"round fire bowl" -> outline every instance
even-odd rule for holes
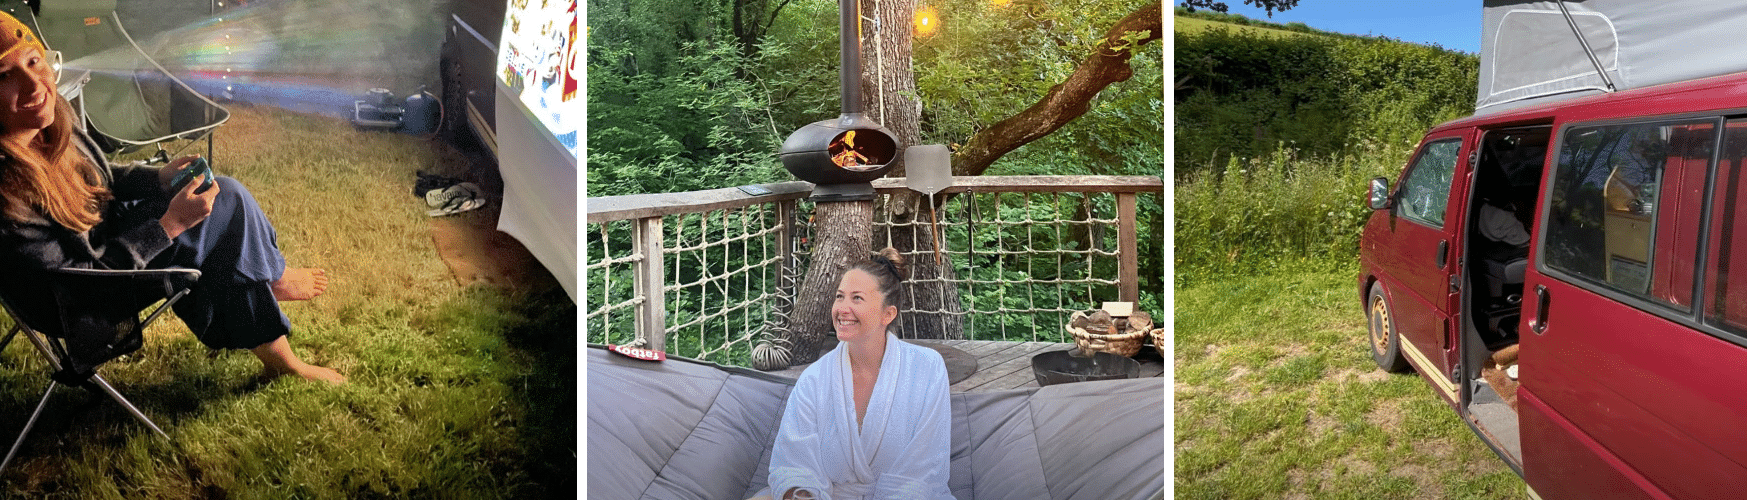
[[[791,134],[780,147],[779,156],[784,167],[796,177],[819,185],[865,183],[881,177],[896,166],[900,150],[896,137],[888,130],[859,114],[847,114],[837,119],[823,120],[809,124]],[[839,166],[832,158],[846,149],[842,142],[853,133],[853,151],[861,155],[856,166]]]
[[[1033,356],[1031,364],[1039,386],[1094,380],[1107,380],[1137,378],[1139,374],[1140,363],[1132,359],[1105,352],[1098,352],[1092,357],[1077,357],[1072,355],[1070,350],[1047,352]]]

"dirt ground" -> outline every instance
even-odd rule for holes
[[[433,138],[433,146],[437,151],[437,159],[433,168],[427,173],[456,178],[479,185],[489,200],[482,208],[460,214],[431,218],[431,237],[436,249],[460,286],[478,284],[533,293],[543,293],[560,286],[556,278],[515,238],[495,229],[503,200],[503,182],[496,162],[490,152],[473,136]],[[408,179],[409,187],[415,179]]]

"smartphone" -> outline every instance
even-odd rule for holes
[[[184,168],[176,174],[171,183],[173,187],[172,192],[179,192],[190,182],[195,178],[205,175],[203,184],[194,191],[201,194],[215,184],[215,177],[212,173],[209,163],[204,157],[197,157]]]

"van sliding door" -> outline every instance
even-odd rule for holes
[[[1390,290],[1397,330],[1403,341],[1402,352],[1423,375],[1433,382],[1443,396],[1453,404],[1457,401],[1456,387],[1450,375],[1455,362],[1450,334],[1459,302],[1453,277],[1458,275],[1461,240],[1469,166],[1467,160],[1472,142],[1465,129],[1428,137],[1401,178],[1387,232],[1371,241],[1388,248],[1370,252],[1378,258],[1379,268],[1393,271],[1384,279]]]
[[[1747,489],[1747,389],[1747,351],[1702,325],[1707,310],[1713,324],[1747,323],[1747,301],[1726,298],[1728,282],[1747,283],[1747,212],[1747,174],[1733,149],[1747,150],[1747,126],[1711,118],[1667,122],[1568,126],[1560,132],[1555,167],[1547,177],[1532,265],[1525,279],[1519,406],[1524,479],[1545,498],[1735,498]],[[1719,141],[1726,141],[1715,188],[1706,186]],[[1705,238],[1705,273],[1697,270]]]

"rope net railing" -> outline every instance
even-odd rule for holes
[[[773,299],[780,291],[776,285],[784,255],[781,251],[783,226],[775,203],[739,208],[661,216],[661,299],[665,350],[673,354],[731,364],[744,364],[753,340],[772,313]],[[638,246],[638,221],[627,220],[588,225],[589,260],[585,267],[591,311],[585,315],[588,342],[607,344],[648,345],[650,340],[640,336],[636,327],[636,308],[650,302],[648,293],[636,289],[637,265],[652,259],[649,251]]]
[[[633,309],[646,301],[646,297],[633,291],[633,266],[647,259],[647,254],[636,251],[631,235],[635,230],[635,220],[621,220],[598,224],[587,224],[584,231],[586,255],[584,269],[589,285],[585,291],[587,302],[592,308],[584,317],[590,342],[622,344],[634,343],[636,339],[632,315]]]
[[[1000,341],[1073,342],[1063,327],[1073,312],[1097,309],[1103,302],[1118,301],[1125,282],[1139,277],[1123,275],[1123,227],[1136,227],[1142,274],[1157,274],[1153,281],[1143,280],[1136,308],[1158,317],[1162,309],[1162,193],[972,191],[934,197],[901,195],[886,191],[876,200],[873,247],[897,247],[913,272],[906,290],[912,300],[901,316],[906,336]],[[658,343],[670,354],[750,367],[752,352],[759,341],[785,339],[788,317],[807,266],[816,222],[812,202],[794,199],[729,208],[586,224],[585,282],[589,310],[585,315],[588,343],[651,345],[638,328],[639,312],[659,304],[659,323]],[[1137,197],[1141,207],[1134,221],[1121,221],[1118,197]],[[637,282],[653,279],[650,268],[659,268],[658,286]]]
[[[930,210],[927,198],[915,197],[908,221],[878,220],[875,229],[876,246],[890,246],[903,250],[914,271],[907,288],[913,303],[903,313],[913,318],[912,328],[949,332],[946,336],[976,340],[1072,342],[1063,328],[1072,312],[1096,309],[1102,302],[1118,300],[1120,255],[1114,193],[1085,193],[978,192],[949,197]],[[944,286],[956,292],[956,298],[933,299],[927,288]],[[938,262],[947,272],[931,273],[922,269]],[[1160,312],[1156,305],[1140,304],[1142,308]]]

